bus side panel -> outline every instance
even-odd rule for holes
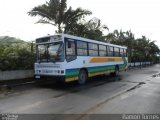
[[[65,66],[65,82],[68,82],[78,80],[78,77],[80,68],[84,67],[84,65],[83,60],[87,58],[86,57],[82,57],[76,56],[78,57],[74,60],[69,62],[66,62],[64,66]]]
[[[86,68],[88,71],[88,77],[91,77],[104,74],[109,74],[115,71],[115,66],[117,65],[119,66],[119,70],[122,71],[126,70],[127,68],[127,58],[117,57],[113,58],[115,57],[86,57],[78,56],[76,60],[69,62],[66,64],[66,80],[64,81],[68,82],[78,80],[78,78],[79,72],[81,68]]]
[[[94,57],[96,58],[92,58],[90,61],[91,64],[97,67],[89,67],[89,77],[100,75],[105,74],[109,74],[114,72],[115,70],[115,66],[118,65],[120,69],[121,71],[121,69],[125,69],[125,68],[127,64],[122,57]]]
[[[118,70],[122,71],[126,71],[128,67],[128,58],[127,57],[123,57],[123,61],[125,62],[121,65],[120,64],[120,69]]]
[[[74,68],[76,69],[66,69],[66,76],[65,79],[66,77],[65,81],[68,82],[78,80],[79,70],[79,68]]]
[[[109,66],[101,66],[97,67],[99,66],[95,67],[91,67],[87,69],[89,69],[89,77],[98,76],[96,75],[110,74],[112,72],[114,72],[115,66],[113,65]]]

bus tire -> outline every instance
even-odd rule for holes
[[[119,67],[117,65],[115,68],[114,76],[117,76],[119,73]]]
[[[78,83],[81,85],[85,84],[88,78],[88,76],[86,70],[82,69],[83,70],[80,70],[78,78]]]
[[[119,67],[117,66],[115,66],[115,68],[114,73],[113,71],[110,75],[113,77],[116,77],[119,73]]]

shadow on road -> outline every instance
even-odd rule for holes
[[[78,81],[67,83],[59,83],[45,84],[37,85],[37,87],[46,88],[57,90],[66,91],[75,90],[75,89],[77,90],[86,89],[88,88],[100,86],[106,84],[110,82],[114,82],[122,80],[121,75],[117,76],[118,77],[113,77],[109,75],[104,75],[102,76],[98,76],[88,79],[89,80],[85,83],[87,84],[81,85],[80,85],[76,82]]]
[[[82,90],[85,90],[91,88],[100,86],[106,84],[110,82],[114,82],[118,81],[122,79],[121,76],[122,75],[116,76],[118,77],[113,77],[109,75],[105,75],[101,76],[97,76],[89,79],[86,83],[87,84],[81,85],[80,85],[76,82],[78,81],[67,83],[54,83],[42,84],[34,82],[23,84],[6,85],[1,86],[0,90],[0,94],[3,94],[5,96],[12,94],[16,92],[22,93],[22,92],[30,90],[45,89],[47,89],[59,91],[64,91],[65,93],[68,92],[70,93],[71,92],[73,93],[78,92]]]

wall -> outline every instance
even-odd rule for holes
[[[16,70],[14,71],[0,71],[0,81],[9,80],[23,79],[28,78],[32,78],[34,75],[34,70]]]

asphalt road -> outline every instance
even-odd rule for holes
[[[86,85],[80,86],[74,83],[65,85],[58,85],[54,84],[37,86],[36,84],[23,85],[11,88],[8,91],[4,90],[0,95],[0,113],[31,114],[29,113],[36,114],[94,114],[111,114],[144,113],[160,113],[160,76],[152,77],[153,75],[160,72],[160,65],[155,65],[140,69],[138,68],[132,69],[122,73],[116,78],[108,76],[98,77],[91,79]]]

